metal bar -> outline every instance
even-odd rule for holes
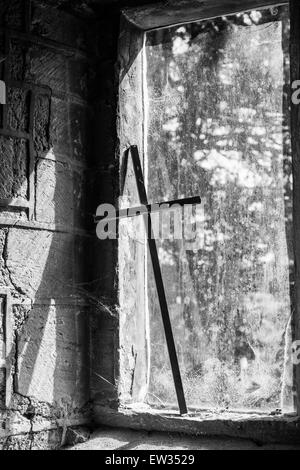
[[[153,213],[164,211],[171,209],[174,204],[178,205],[182,207],[186,205],[200,204],[202,199],[198,196],[194,197],[186,198],[181,199],[152,204],[148,204],[119,210],[116,211],[116,217],[106,219],[105,216],[94,216],[95,223],[105,218],[107,222],[114,220],[142,215],[146,212]],[[161,207],[164,205],[169,207]]]
[[[168,308],[158,255],[157,248],[152,229],[150,212],[149,212],[143,216],[147,232],[148,244],[152,263],[161,312],[164,328],[168,350],[175,387],[180,413],[182,415],[187,413],[187,409],[180,371],[171,324]],[[130,148],[137,185],[138,192],[141,204],[148,205],[147,197],[138,149],[136,146],[131,146]]]

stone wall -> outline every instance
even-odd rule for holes
[[[104,201],[115,204],[119,193],[119,178],[120,154],[130,142],[117,129],[119,81],[125,94],[128,83],[122,83],[122,67],[130,68],[137,52],[126,48],[124,36],[120,36],[120,11],[122,7],[146,4],[149,0],[0,0],[0,78],[7,84],[7,104],[0,107],[0,436],[0,449],[56,448],[66,441],[67,427],[91,423],[95,418],[95,405],[117,407],[120,396],[120,358],[128,369],[121,380],[125,398],[132,383],[134,366],[127,364],[129,345],[120,345],[118,297],[118,243],[114,241],[101,242],[96,237],[93,219],[97,206]],[[134,325],[132,311],[127,319],[128,330]],[[118,63],[118,38],[124,47]],[[127,291],[135,291],[131,284]],[[135,137],[135,128],[129,136]]]
[[[119,194],[119,163],[117,127],[118,82],[119,78],[118,51],[120,8],[119,2],[89,2],[0,0],[0,62],[0,77],[7,85],[7,106],[1,106],[0,121],[0,248],[1,252],[0,299],[0,352],[1,445],[5,448],[21,447],[28,448],[59,446],[65,440],[66,426],[92,422],[92,402],[117,406],[119,390],[118,247],[117,241],[98,241],[92,217],[101,202],[115,203]]]
[[[0,405],[0,440],[2,448],[53,448],[64,442],[67,427],[90,422],[89,364],[89,323],[91,305],[87,288],[89,267],[87,255],[94,235],[91,230],[92,211],[87,202],[86,179],[94,173],[92,128],[95,91],[92,83],[96,78],[95,56],[96,52],[95,20],[90,16],[79,17],[49,6],[44,2],[16,0],[1,0],[0,5],[0,57],[6,58],[1,63],[1,79],[5,81],[7,89],[7,105],[1,107],[0,148]]]

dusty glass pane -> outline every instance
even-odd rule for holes
[[[149,200],[153,202],[195,195],[203,197],[204,220],[200,228],[202,241],[192,246],[184,240],[159,240],[159,253],[188,405],[195,407],[270,410],[282,408],[286,411],[293,409],[292,388],[292,368],[290,357],[291,328],[290,323],[291,308],[290,285],[293,274],[292,249],[292,188],[288,102],[289,64],[289,27],[287,6],[188,24],[148,33],[145,47],[146,65],[145,103],[147,138],[147,175]],[[148,304],[150,331],[150,376],[147,400],[153,404],[166,406],[176,400],[151,267],[148,262]]]

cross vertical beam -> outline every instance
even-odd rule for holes
[[[158,255],[157,247],[152,228],[150,211],[143,216],[147,233],[148,244],[152,263],[156,286],[162,318],[167,345],[171,366],[176,392],[180,413],[181,415],[187,413],[187,409],[180,371],[174,339],[167,302]],[[148,205],[147,195],[137,146],[131,146],[129,150],[131,154],[140,202],[144,207]]]

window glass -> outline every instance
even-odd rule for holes
[[[288,98],[289,74],[289,34],[288,7],[279,7],[235,15],[148,32],[145,47],[145,113],[147,140],[146,163],[147,189],[150,203],[197,195],[202,196],[202,217],[195,243],[161,237],[157,240],[163,276],[188,406],[198,408],[220,408],[258,410],[293,409],[292,386],[293,382],[290,349],[292,335],[290,287],[293,275],[292,244],[292,185]],[[148,258],[147,283],[150,335],[150,380],[147,401],[159,407],[177,403],[150,260]]]

